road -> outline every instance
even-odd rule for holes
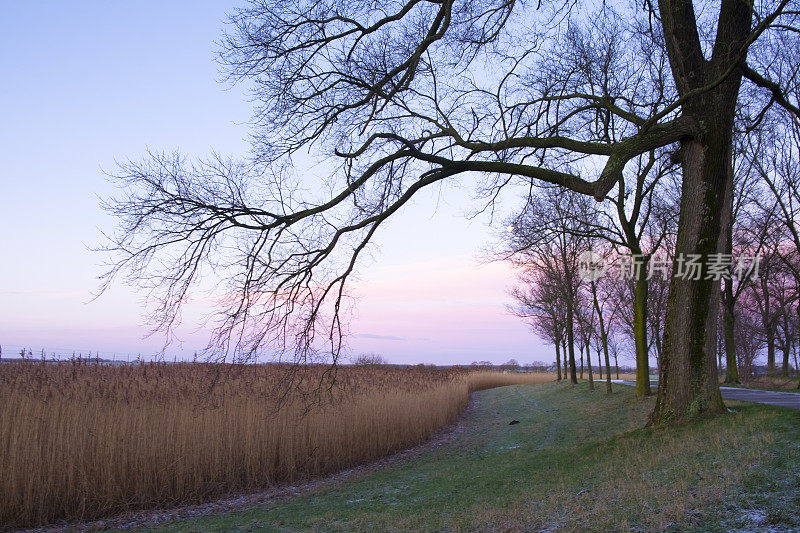
[[[723,398],[728,399],[754,402],[791,408],[800,410],[800,393],[772,391],[756,389],[747,389],[735,387],[729,387],[721,386],[720,388]],[[635,381],[629,380],[611,380],[614,382],[635,386]],[[650,382],[654,387],[657,386],[657,382]]]

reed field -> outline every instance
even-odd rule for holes
[[[73,362],[60,363],[3,363],[0,369],[0,526],[22,527],[97,518],[139,509],[160,508],[208,500],[226,495],[264,489],[276,484],[300,480],[357,465],[425,441],[437,430],[455,421],[466,407],[470,392],[493,387],[554,380],[553,374],[516,374],[466,369],[404,368],[385,366],[343,367],[332,373],[321,367],[294,368],[278,365],[146,364],[110,366]]]

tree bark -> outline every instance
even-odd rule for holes
[[[611,370],[609,352],[607,343],[607,339],[604,335],[603,344],[604,355],[606,367],[606,391],[609,395],[612,393],[611,374]]]
[[[654,335],[653,342],[655,349],[656,367],[658,368],[660,367],[660,363],[662,351],[662,339],[660,333],[660,323],[657,322],[656,326],[654,329]]]
[[[723,296],[723,321],[725,342],[726,360],[726,373],[725,384],[736,384],[740,383],[735,342],[735,316],[734,311],[735,301],[733,295],[731,280],[726,280]]]
[[[598,317],[598,322],[600,330],[600,337],[605,359],[606,371],[606,391],[609,395],[612,391],[611,382],[611,370],[608,345],[608,332],[607,332],[603,316],[603,310],[599,303],[597,295],[596,285],[594,281],[592,281],[591,286],[593,298],[593,304]],[[600,364],[601,373],[600,378],[602,381],[602,365]],[[600,353],[598,347],[598,361],[600,361]],[[619,379],[619,373],[617,367],[617,379]]]
[[[637,274],[634,292],[634,328],[636,367],[636,396],[642,397],[651,395],[651,390],[649,372],[649,360],[647,342],[647,304],[648,292],[647,263],[643,262]]]
[[[789,339],[787,339],[785,344],[783,348],[782,375],[788,377],[789,373],[789,362],[791,349],[791,345]]]
[[[720,280],[706,279],[706,269],[701,267],[699,279],[689,275],[679,276],[682,259],[700,255],[700,264],[705,265],[710,254],[716,253],[721,249],[720,228],[730,215],[732,176],[730,141],[732,124],[721,133],[705,142],[693,139],[682,143],[683,161],[683,189],[676,249],[676,261],[670,286],[656,405],[650,419],[651,424],[678,422],[722,412],[724,408],[717,379],[716,334]]]
[[[718,382],[716,352],[720,281],[706,278],[706,268],[701,268],[701,280],[676,276],[681,256],[699,255],[701,264],[707,264],[710,254],[725,251],[721,230],[731,221],[733,170],[732,162],[733,128],[742,75],[742,51],[748,49],[754,11],[752,1],[722,0],[719,6],[716,34],[710,60],[705,57],[697,24],[698,19],[692,0],[659,0],[658,8],[664,33],[666,50],[678,94],[685,99],[681,105],[681,116],[694,121],[699,129],[681,140],[682,189],[676,248],[676,261],[670,285],[656,404],[650,418],[650,425],[678,422],[723,412],[724,408]]]
[[[567,312],[567,339],[569,360],[570,380],[572,384],[577,384],[576,367],[574,348],[574,317],[573,313],[572,302],[569,302]]]
[[[599,380],[602,381],[603,379],[603,363],[601,355],[601,348],[598,346],[596,350],[596,353],[598,361],[598,370]]]
[[[556,353],[557,382],[562,380],[561,365],[560,345],[561,341],[560,339],[556,339],[555,345]]]
[[[771,321],[767,320],[765,324],[765,329],[767,344],[767,368],[768,374],[773,375],[775,374],[776,367],[775,362],[775,333]]]
[[[586,342],[586,353],[588,374],[589,384],[589,389],[594,391],[594,383],[592,366],[591,362],[590,347],[590,343],[587,337]]]

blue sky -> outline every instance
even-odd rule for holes
[[[150,353],[162,345],[160,336],[143,339],[142,296],[119,284],[95,301],[89,301],[99,285],[103,256],[87,249],[102,243],[101,230],[111,231],[114,222],[99,208],[99,198],[110,196],[115,190],[103,171],[113,172],[117,160],[136,159],[147,150],[179,150],[191,156],[203,156],[214,150],[222,154],[245,154],[251,108],[244,88],[220,83],[221,74],[214,58],[226,14],[232,6],[219,2],[14,2],[0,1],[0,199],[0,341],[5,355],[23,345],[34,349]],[[361,297],[350,343],[355,352],[377,352],[394,362],[468,363],[474,360],[548,360],[553,356],[530,334],[526,326],[505,312],[506,288],[512,284],[509,270],[501,265],[480,266],[477,258],[492,236],[487,220],[467,221],[462,214],[469,210],[468,191],[450,187],[426,193],[378,235],[375,260],[363,266],[356,291]],[[182,357],[203,345],[204,331],[198,328],[199,310],[189,308],[180,342],[169,351]]]

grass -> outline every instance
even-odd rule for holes
[[[460,369],[405,368],[373,366],[341,368],[335,376],[325,372],[325,367],[307,367],[298,372],[284,366],[244,366],[148,364],[112,367],[75,362],[59,364],[23,362],[0,365],[0,527],[20,527],[46,524],[61,520],[87,520],[139,509],[158,508],[205,501],[235,493],[262,490],[278,483],[290,482],[336,471],[376,459],[421,442],[460,416],[472,391],[501,385],[551,380],[552,374],[511,374]]]
[[[157,531],[526,531],[530,530],[589,531],[627,530],[720,531],[774,527],[780,529],[800,529],[800,418],[796,411],[742,402],[728,402],[734,411],[716,418],[660,431],[642,428],[653,400],[636,400],[630,387],[618,386],[610,397],[599,391],[590,393],[586,383],[575,386],[554,384],[505,387],[476,393],[476,408],[468,414],[465,431],[448,443],[415,458],[303,495],[242,511],[171,523]]]

